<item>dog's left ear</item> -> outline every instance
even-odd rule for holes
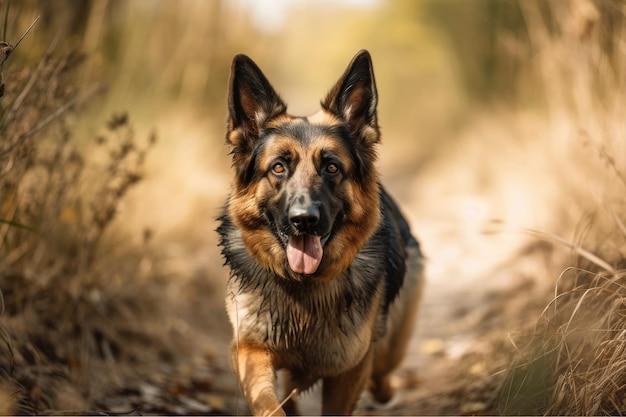
[[[354,57],[341,77],[322,102],[322,107],[346,121],[354,137],[368,145],[378,142],[380,137],[377,121],[377,105],[378,99],[371,57],[368,51],[362,49]]]

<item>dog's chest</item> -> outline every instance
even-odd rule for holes
[[[265,285],[250,289],[240,289],[236,280],[231,280],[227,302],[227,309],[236,337],[244,338],[269,348],[274,354],[277,367],[302,370],[313,369],[322,376],[355,366],[367,351],[371,342],[373,322],[376,312],[375,301],[377,289],[367,289],[349,286],[344,282],[334,282],[319,286],[309,286],[296,292],[279,285]]]

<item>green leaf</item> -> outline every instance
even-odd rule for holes
[[[0,224],[6,224],[10,226],[29,231],[30,232],[37,234],[39,234],[39,232],[35,229],[29,226],[25,225],[12,221],[8,220],[0,219]]]

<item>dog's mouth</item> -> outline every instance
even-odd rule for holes
[[[294,279],[299,280],[303,278],[296,275],[314,276],[318,273],[322,265],[327,244],[329,243],[336,231],[336,224],[325,217],[316,224],[312,225],[297,227],[286,219],[282,219],[278,222],[273,221],[273,217],[269,216],[268,222],[272,227],[274,234],[280,245],[283,248],[288,266],[285,265],[286,273]],[[288,274],[289,269],[294,274]]]
[[[291,235],[288,239],[286,249],[287,259],[290,267],[294,272],[307,275],[315,274],[321,262],[323,255],[323,248],[320,236],[308,234]]]
[[[314,274],[318,269],[323,258],[324,251],[324,247],[330,237],[330,233],[321,236],[305,233],[290,235],[280,232],[281,239],[285,242],[287,261],[292,271],[299,274],[310,275]]]

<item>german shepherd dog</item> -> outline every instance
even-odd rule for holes
[[[275,387],[277,370],[285,370],[285,393],[305,390],[322,379],[322,414],[351,414],[364,387],[368,386],[375,400],[386,403],[391,397],[390,374],[403,358],[412,330],[421,295],[423,259],[420,249],[399,209],[380,183],[374,163],[380,135],[377,119],[377,93],[370,54],[364,49],[355,56],[345,72],[323,101],[319,112],[307,118],[288,115],[286,106],[257,65],[248,57],[241,54],[234,57],[229,85],[227,143],[230,147],[235,174],[232,192],[219,219],[220,247],[231,272],[227,290],[226,309],[234,331],[232,362],[242,391],[254,415],[281,415],[298,413],[297,404],[291,396],[282,406]]]

